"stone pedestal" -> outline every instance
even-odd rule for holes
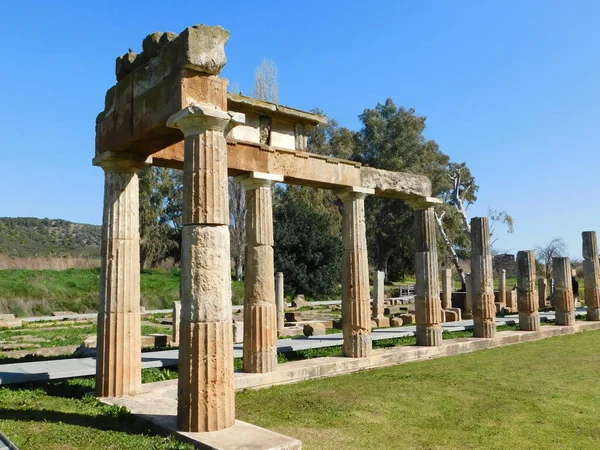
[[[139,193],[138,171],[143,167],[144,163],[139,157],[132,155],[118,155],[107,152],[96,158],[93,163],[102,167],[105,172],[104,206],[101,253],[100,296],[98,316],[96,374],[96,390],[100,397],[117,397],[135,394],[141,385],[141,335],[140,312]]]
[[[593,231],[582,232],[582,252],[584,260],[583,262],[584,282],[585,291],[584,292],[587,309],[587,321],[600,321],[600,268],[596,233]]]
[[[417,345],[428,346],[438,346],[442,344],[441,317],[442,312],[439,291],[438,264],[436,237],[436,227],[433,207],[422,210],[417,210],[413,213],[415,217],[414,226],[416,251],[415,258],[416,277],[415,294],[415,310],[417,334]]]
[[[231,301],[231,291],[227,152],[224,130],[230,119],[228,114],[212,106],[196,106],[186,108],[171,117],[166,125],[181,129],[185,137],[184,146],[184,185],[182,247],[181,254],[181,315],[178,392],[178,430],[194,432],[217,431],[233,425],[235,420],[235,399],[233,377],[233,347]]]
[[[489,222],[488,217],[476,217],[471,220],[471,241],[472,245],[471,268],[471,278],[473,302],[474,337],[486,338],[490,338],[494,337],[496,332],[495,317],[495,313],[496,309],[494,299],[492,261]]]
[[[539,299],[536,291],[535,260],[535,256],[534,251],[519,251],[517,255],[517,283],[518,305],[519,321],[520,329],[524,331],[538,331],[540,328],[540,320],[538,310]]]
[[[275,294],[276,298],[277,318],[277,328],[278,334],[282,332],[285,326],[285,306],[284,283],[284,276],[282,272],[277,272],[275,279]]]
[[[372,347],[370,334],[371,330],[367,248],[364,209],[364,200],[367,195],[375,192],[371,189],[357,187],[336,192],[343,203],[342,228],[342,237],[344,250],[342,265],[342,298],[343,348],[344,355],[348,357],[366,357],[371,355]]]
[[[452,308],[452,299],[451,301],[452,293],[452,269],[444,269],[442,272],[442,309],[444,310]]]
[[[174,301],[173,304],[172,327],[173,332],[172,337],[172,341],[175,346],[179,345],[180,335],[181,310],[181,301]]]
[[[572,288],[571,267],[569,258],[565,257],[553,258],[554,295],[553,295],[556,312],[556,325],[575,325],[574,301]]]
[[[538,281],[538,296],[539,308],[541,309],[546,307],[547,289],[546,280],[543,278],[539,278]]]
[[[506,270],[502,268],[499,272],[499,289],[498,302],[504,304],[505,306],[506,302]]]
[[[373,294],[372,311],[372,315],[373,319],[384,319],[384,304],[385,296],[384,292],[385,276],[385,272],[381,271],[375,271],[373,274]]]
[[[275,371],[277,366],[277,308],[275,298],[274,273],[272,198],[272,183],[283,180],[284,176],[254,172],[249,175],[238,177],[237,180],[244,186],[246,193],[246,250],[245,279],[243,367],[245,372],[254,373],[263,373]]]
[[[465,276],[465,286],[466,290],[465,295],[465,312],[472,314],[473,305],[472,284],[472,280],[471,273],[466,273]]]

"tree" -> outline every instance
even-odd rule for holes
[[[567,245],[562,239],[558,238],[553,238],[550,242],[542,246],[535,247],[535,251],[537,259],[545,264],[545,270],[546,278],[549,279],[552,277],[552,259],[556,257],[560,257],[566,253],[567,249]]]
[[[274,62],[268,58],[264,58],[260,65],[257,68],[255,72],[255,86],[254,97],[255,99],[274,103],[279,103],[279,90],[277,76],[277,68]]]
[[[243,268],[245,252],[246,238],[246,205],[245,192],[243,186],[232,177],[229,177],[229,200],[230,222],[230,239],[231,255],[234,267],[234,278],[237,282],[243,279]]]
[[[492,238],[491,246],[495,246],[494,245],[498,239],[497,232],[499,227],[506,227],[506,231],[510,234],[514,232],[514,220],[505,210],[499,211],[494,209],[488,208],[488,215],[490,222],[490,234]]]

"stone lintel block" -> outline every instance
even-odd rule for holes
[[[231,322],[231,300],[230,247],[229,229],[227,225],[214,226],[202,225],[184,225],[182,235],[181,278],[181,292],[182,322]]]
[[[396,197],[396,193],[400,192],[404,193],[403,197],[407,200],[427,200],[432,192],[432,187],[430,179],[426,176],[409,173],[396,172],[367,167],[361,167],[361,186],[368,188],[375,189],[375,195]]]

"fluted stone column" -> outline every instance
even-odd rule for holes
[[[474,337],[486,338],[490,338],[494,337],[496,332],[495,317],[495,307],[493,285],[493,276],[489,221],[488,217],[476,217],[471,219],[471,241],[472,245],[471,268],[471,278],[473,302]]]
[[[553,258],[554,295],[553,293],[556,313],[556,325],[575,325],[574,302],[571,277],[571,268],[570,261],[568,257]]]
[[[376,270],[373,274],[373,292],[372,315],[372,319],[382,319],[385,317],[384,314],[384,296],[385,272]]]
[[[139,189],[138,172],[144,165],[143,160],[133,155],[121,155],[108,152],[96,157],[93,164],[103,167],[105,174],[104,207],[101,252],[100,296],[97,333],[96,388],[98,395],[102,397],[117,397],[134,394],[141,385],[141,335],[140,312]]]
[[[279,334],[284,330],[285,326],[285,307],[284,284],[284,276],[282,272],[277,272],[275,280],[275,294],[276,298],[277,318],[277,330]]]
[[[504,305],[506,305],[506,270],[502,268],[499,272],[499,295],[498,302]]]
[[[172,325],[172,341],[173,345],[179,345],[180,336],[181,314],[181,301],[173,301]]]
[[[444,310],[452,308],[452,269],[447,268],[442,271],[442,309]]]
[[[185,137],[184,148],[184,190],[181,262],[181,320],[179,358],[178,401],[178,430],[197,432],[217,431],[233,425],[235,417],[233,370],[233,338],[232,333],[230,256],[227,151],[224,130],[230,119],[228,114],[212,106],[188,107],[172,116],[166,125],[181,129]]]
[[[541,277],[538,280],[538,290],[539,308],[545,308],[546,306],[546,300],[547,296],[546,289],[547,289],[546,282],[545,278]]]
[[[582,232],[582,252],[583,256],[584,288],[585,301],[587,308],[587,321],[600,321],[600,268],[596,233],[593,231]]]
[[[371,336],[370,303],[365,219],[364,206],[364,200],[367,195],[374,193],[374,190],[360,187],[356,187],[336,192],[343,203],[342,228],[343,251],[342,272],[342,304],[343,342],[343,354],[348,357],[365,357],[370,356],[372,349]]]
[[[535,256],[534,251],[519,251],[517,254],[517,285],[519,324],[522,331],[538,331],[540,328],[540,320],[538,310],[538,304],[539,300],[537,296],[536,285],[536,277]]]
[[[465,276],[465,312],[472,314],[473,306],[472,282],[472,278],[471,273],[466,273]]]
[[[274,273],[272,196],[272,183],[283,180],[283,176],[254,172],[250,175],[238,177],[246,192],[246,248],[244,314],[243,368],[245,372],[256,373],[263,373],[275,371],[277,366],[277,310],[275,298]]]
[[[437,253],[435,217],[433,207],[421,210],[417,210],[413,213],[415,218],[414,225],[416,252],[415,257],[416,276],[415,295],[415,309],[417,336],[417,345],[428,346],[438,346],[442,344],[441,315],[441,302],[439,292],[438,263]]]

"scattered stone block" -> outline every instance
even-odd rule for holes
[[[168,345],[172,342],[172,337],[168,335],[164,334],[150,334],[141,336],[141,343],[142,347],[164,347]]]
[[[460,313],[458,313],[454,310],[444,310],[445,322],[455,322],[460,320]]]
[[[415,322],[415,316],[412,314],[402,314],[398,317],[400,317],[405,325],[412,324],[416,323]]]
[[[15,318],[14,314],[0,314],[0,321],[10,321],[15,320]]]
[[[303,327],[303,334],[308,337],[309,336],[315,336],[326,335],[326,327],[321,323],[313,323],[309,324],[305,324]]]
[[[233,343],[241,343],[243,342],[244,330],[244,325],[243,321],[237,320],[233,320],[232,324],[233,336]]]
[[[462,319],[462,310],[459,308],[448,308],[448,311],[452,311],[456,313],[458,318],[457,317],[457,321],[463,320]]]
[[[0,320],[0,328],[17,328],[22,327],[22,319],[16,319],[12,320]]]
[[[303,294],[299,294],[294,297],[294,298],[291,303],[291,306],[294,307],[300,308],[301,307],[308,306],[306,299],[305,301],[305,297]]]
[[[399,317],[392,317],[390,320],[390,326],[393,327],[399,327],[403,325],[403,319]]]
[[[30,343],[26,342],[10,343],[6,343],[2,342],[1,344],[0,342],[0,351],[16,350],[29,349],[38,348],[41,346],[38,344]]]
[[[517,292],[514,290],[508,290],[510,291],[506,291],[506,307],[511,313],[516,312],[518,311],[517,298]]]
[[[277,334],[280,338],[284,338],[289,337],[302,335],[303,333],[303,326],[287,326]]]
[[[58,316],[67,316],[76,315],[77,313],[70,311],[55,311],[50,314],[55,317]]]
[[[81,345],[75,350],[74,355],[76,357],[95,357],[96,355],[97,337],[94,335],[85,338]]]
[[[375,327],[380,328],[385,328],[390,327],[390,320],[388,317],[384,317],[382,318],[377,318],[373,319],[374,324],[375,322]]]
[[[402,313],[402,312],[406,312],[407,308],[403,306],[389,306],[384,309],[384,314],[387,315],[392,315]]]

